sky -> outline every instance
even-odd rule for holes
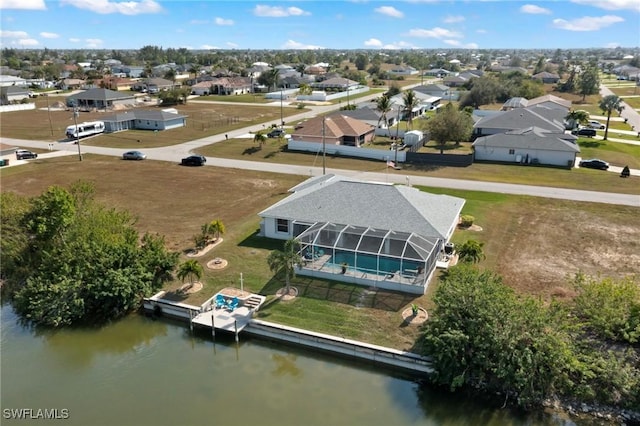
[[[3,48],[96,49],[138,49],[146,45],[169,48],[206,49],[437,49],[455,48],[476,49],[555,49],[617,47],[636,48],[640,45],[640,0],[549,0],[545,1],[515,0],[361,0],[236,1],[90,0],[0,0],[0,43]]]

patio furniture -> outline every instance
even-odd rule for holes
[[[227,304],[227,302],[225,298],[220,294],[217,294],[215,300],[215,307],[216,309],[225,307]]]
[[[226,307],[229,311],[233,312],[237,307],[239,303],[239,299],[237,297],[233,297],[228,303],[227,301]]]

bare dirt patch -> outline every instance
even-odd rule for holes
[[[426,322],[428,318],[428,314],[426,310],[420,307],[419,306],[417,314],[414,314],[412,309],[413,308],[409,307],[402,312],[402,316],[405,324],[412,325],[418,325]]]
[[[212,270],[220,270],[226,268],[229,262],[225,259],[219,258],[215,258],[207,262],[207,268],[211,269]]]
[[[184,295],[193,294],[198,292],[202,290],[203,286],[202,282],[197,281],[192,284],[185,284],[179,288],[177,292]]]
[[[288,293],[285,286],[282,288],[276,291],[276,298],[277,296],[280,300],[287,301],[292,300],[298,296],[298,289],[295,287],[290,287]]]

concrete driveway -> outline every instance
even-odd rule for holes
[[[610,165],[607,171],[607,172],[611,172],[619,174],[621,173],[624,167]],[[635,176],[640,176],[640,170],[636,169],[630,169],[630,175]],[[579,157],[576,157],[576,162],[575,160],[574,168],[580,168],[579,164],[580,162],[583,158]]]

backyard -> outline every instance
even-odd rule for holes
[[[258,212],[287,195],[287,191],[306,177],[210,167],[186,168],[159,161],[128,162],[113,158],[88,154],[82,163],[74,157],[39,159],[22,166],[0,169],[3,190],[34,197],[52,184],[66,186],[80,178],[94,182],[98,199],[111,207],[129,210],[138,217],[137,226],[140,231],[164,234],[168,248],[184,253],[193,248],[193,236],[199,233],[201,225],[217,218],[226,226],[223,242],[198,260],[204,265],[217,256],[228,261],[227,268],[215,271],[205,268],[203,291],[187,296],[173,293],[183,284],[176,280],[166,287],[177,298],[197,305],[224,287],[238,286],[241,272],[245,289],[266,295],[269,299],[258,317],[268,320],[403,349],[411,348],[418,333],[417,327],[403,325],[401,311],[412,303],[431,308],[430,296],[437,284],[437,276],[425,296],[417,297],[392,292],[376,291],[350,285],[298,276],[292,282],[299,290],[299,296],[291,302],[279,302],[273,295],[283,284],[283,278],[270,273],[266,260],[269,251],[279,247],[281,243],[255,236],[259,225]],[[566,278],[579,271],[600,276],[619,276],[633,274],[640,269],[640,210],[636,208],[497,194],[427,188],[431,192],[447,193],[468,200],[462,213],[473,214],[482,231],[456,231],[454,241],[458,243],[471,239],[482,240],[487,258],[479,265],[491,268],[504,276],[505,282],[520,292],[537,295],[547,300],[551,297],[571,297],[573,290]],[[517,170],[536,170],[524,167]]]

